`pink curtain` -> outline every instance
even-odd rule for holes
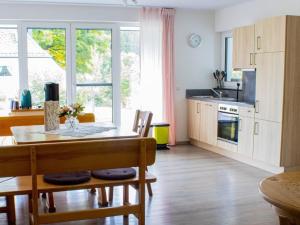
[[[162,30],[163,28],[162,36],[162,60],[163,94],[163,114],[164,120],[170,124],[169,143],[171,145],[176,145],[176,126],[175,122],[174,101],[175,97],[174,84],[175,83],[174,79],[174,25],[175,9],[161,9],[162,21]]]

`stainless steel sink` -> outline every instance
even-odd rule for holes
[[[221,97],[207,96],[192,96],[198,98],[210,99],[222,101],[228,101],[235,102],[236,100],[235,98],[225,97],[223,97],[219,98]]]
[[[214,97],[213,99],[219,100],[222,101],[230,101],[235,102],[236,100],[236,98],[224,97],[218,98],[220,97]]]

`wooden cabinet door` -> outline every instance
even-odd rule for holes
[[[201,106],[199,101],[193,100],[188,100],[188,135],[190,139],[192,139],[200,141],[200,108]]]
[[[282,122],[283,97],[284,83],[284,62],[285,56],[284,52],[278,52],[274,53],[266,53],[256,54],[256,61],[257,65],[256,76],[256,95],[255,118],[262,119],[277,122]]]
[[[266,19],[260,21],[255,24],[255,52],[260,53],[272,52],[285,51],[285,47],[286,27],[286,16],[281,16],[277,17],[274,17]]]
[[[247,26],[234,29],[233,34],[233,68],[241,69],[242,68],[246,69],[249,68],[253,68],[255,67],[254,58],[254,47],[255,49],[254,38],[255,35],[254,30],[254,25],[250,25],[252,26]]]
[[[252,117],[253,118],[243,116],[239,116],[239,123],[238,142],[238,153],[242,154],[250,158],[252,158],[253,152],[253,145],[254,125],[254,118]]]
[[[211,145],[216,146],[217,142],[217,119],[218,121],[217,114],[217,104],[208,102],[201,102],[201,110],[200,129],[200,141]]]
[[[278,166],[280,165],[281,137],[281,124],[279,123],[260,120],[255,119],[254,132],[254,144],[253,159],[267,163],[271,165]]]

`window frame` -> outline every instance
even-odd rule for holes
[[[28,84],[29,86],[28,79],[28,58],[27,37],[27,30],[31,28],[34,29],[56,29],[54,28],[61,29],[65,29],[66,33],[66,87],[66,100],[67,104],[69,104],[73,102],[70,95],[70,91],[68,87],[68,82],[70,81],[71,75],[70,64],[71,66],[71,50],[70,43],[68,40],[70,36],[70,27],[67,23],[55,22],[23,22],[25,23],[21,23],[21,35],[20,46],[21,44],[23,50],[22,53],[23,58],[20,63],[22,69],[22,73],[20,73],[20,83],[21,81],[23,87],[21,88],[20,86],[20,90],[24,89],[28,89]]]
[[[221,70],[227,71],[226,70],[226,39],[229,38],[233,38],[233,32],[231,31],[221,32]],[[232,89],[236,89],[237,85],[237,83],[240,83],[241,86],[240,87],[242,90],[242,82],[229,81],[225,81],[224,84],[224,88]]]
[[[120,79],[120,74],[121,70],[120,69],[121,65],[120,52],[120,27],[118,24],[110,23],[71,23],[71,38],[72,50],[71,54],[72,60],[72,74],[71,81],[72,87],[71,94],[73,102],[76,97],[76,89],[77,85],[76,78],[76,29],[111,29],[112,33],[111,54],[112,52],[112,81],[110,86],[112,87],[112,122],[118,127],[121,123],[121,114],[120,116],[121,108],[121,102]],[[101,86],[108,86],[108,83],[96,83],[93,85],[85,85],[90,87]]]
[[[28,69],[27,29],[30,28],[60,28],[66,30],[66,98],[67,104],[71,104],[75,102],[76,98],[76,66],[74,61],[76,52],[76,37],[74,34],[76,28],[91,29],[112,29],[112,92],[113,100],[112,105],[113,109],[112,122],[118,127],[121,123],[121,92],[120,87],[121,65],[120,28],[125,26],[132,27],[139,27],[139,23],[110,23],[92,22],[58,21],[26,21],[6,20],[4,21],[0,20],[0,25],[16,25],[18,33],[18,47],[19,69],[19,90],[28,89]]]

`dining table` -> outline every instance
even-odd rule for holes
[[[300,171],[295,171],[291,172],[287,172],[275,175],[267,178],[260,182],[259,189],[264,199],[272,205],[279,218],[280,225],[300,225]]]
[[[105,139],[111,139],[134,138],[139,137],[138,133],[134,132],[126,127],[119,126],[115,126],[110,123],[80,123],[78,128],[73,130],[67,129],[63,123],[58,130],[49,131],[45,131],[45,125],[21,126],[11,127],[11,130],[14,142],[19,145],[28,144],[47,143],[58,142],[79,141],[83,141]]]

